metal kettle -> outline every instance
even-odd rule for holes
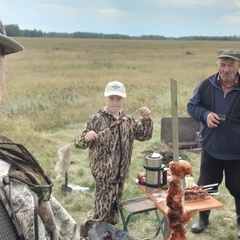
[[[152,193],[154,189],[159,188],[167,184],[167,169],[165,169],[165,167],[162,163],[162,155],[158,153],[151,153],[146,156],[146,163],[144,166],[144,167],[146,170],[146,190],[148,193]]]

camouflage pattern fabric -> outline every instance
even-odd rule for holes
[[[24,237],[25,240],[71,240],[76,240],[80,239],[80,235],[76,223],[68,213],[58,201],[52,196],[49,201],[45,201],[39,200],[37,194],[30,189],[27,185],[19,181],[12,179],[10,183],[5,185],[0,180],[0,199],[12,220],[14,224],[19,235]]]
[[[143,120],[145,119],[136,120],[131,116],[127,116],[123,111],[120,118],[124,120],[118,124],[113,124],[116,120],[113,116],[103,109],[95,115],[89,118],[83,131],[80,135],[75,138],[75,147],[83,149],[89,148],[89,165],[93,176],[96,183],[95,198],[93,209],[89,212],[88,217],[89,221],[87,222],[88,228],[92,226],[94,222],[106,221],[107,222],[114,225],[119,222],[118,211],[121,202],[124,184],[125,179],[128,173],[133,149],[134,140],[144,141],[152,138],[153,124],[151,119]],[[85,142],[84,139],[85,134],[92,130],[99,134],[98,139],[92,142]]]

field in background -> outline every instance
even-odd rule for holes
[[[81,130],[88,117],[103,106],[102,93],[107,82],[114,80],[122,81],[127,89],[127,97],[125,105],[125,111],[130,114],[142,106],[147,106],[151,109],[153,118],[155,123],[153,139],[147,142],[135,142],[131,168],[125,187],[124,198],[131,198],[143,194],[133,184],[132,179],[139,171],[143,171],[144,158],[147,151],[158,151],[162,150],[160,138],[160,122],[162,117],[171,116],[170,85],[170,77],[178,81],[179,116],[188,116],[186,110],[186,104],[198,82],[205,77],[215,73],[216,52],[222,48],[239,48],[239,42],[193,41],[156,41],[63,39],[17,38],[26,47],[23,52],[6,57],[6,85],[3,104],[1,108],[1,122],[0,127],[1,133],[18,142],[22,143],[31,151],[54,181],[54,196],[61,202],[77,221],[79,224],[85,220],[87,211],[91,208],[94,184],[88,166],[88,150],[77,150],[73,148],[73,139]],[[198,235],[188,234],[188,239],[221,239],[228,240],[235,239],[235,219],[233,201],[222,184],[218,198],[224,203],[224,209],[212,211],[211,224],[204,234]],[[76,191],[66,195],[61,193],[60,188],[65,178],[56,179],[55,164],[58,159],[57,150],[64,145],[69,143],[71,144],[72,165],[69,174],[69,182],[91,188],[91,192],[83,194]],[[148,214],[141,219],[136,219],[131,234],[138,240],[143,235],[154,230],[153,216]],[[193,166],[195,179],[197,180],[200,154],[186,152],[185,154]]]

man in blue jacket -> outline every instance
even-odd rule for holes
[[[217,59],[217,73],[202,81],[195,90],[193,95],[187,105],[187,109],[190,116],[201,123],[198,139],[202,146],[202,150],[200,170],[200,175],[198,181],[198,185],[203,185],[215,183],[221,184],[224,171],[225,177],[226,187],[235,200],[237,220],[237,235],[240,239],[240,190],[239,186],[240,178],[239,169],[240,171],[240,77],[238,71],[240,67],[240,54],[237,50],[231,49],[223,49],[218,52]],[[210,211],[203,211],[199,213],[199,219],[192,225],[191,232],[200,234],[209,223],[209,219]]]

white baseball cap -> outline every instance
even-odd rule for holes
[[[109,82],[106,86],[105,88],[104,95],[105,97],[113,95],[122,96],[120,97],[126,98],[126,92],[125,87],[121,82],[115,81],[111,81],[113,82]]]

